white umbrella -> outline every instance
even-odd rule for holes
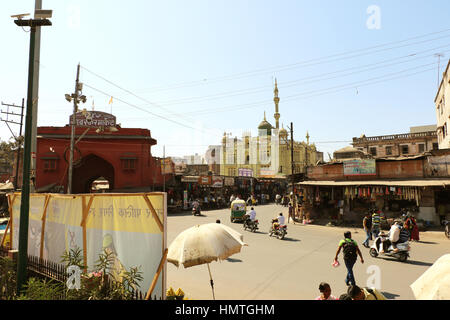
[[[235,253],[239,253],[242,247],[247,245],[243,240],[243,236],[231,228],[225,225],[216,223],[210,223],[192,227],[180,233],[172,242],[168,250],[167,261],[173,263],[177,268],[181,264],[186,268],[207,263],[214,300],[214,291],[213,282],[209,266],[210,261],[224,260]]]
[[[442,256],[429,268],[412,284],[410,286],[417,300],[450,300],[450,254],[446,254]]]

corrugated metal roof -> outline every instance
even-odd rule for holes
[[[435,186],[445,187],[446,186],[450,186],[450,179],[440,179],[438,180],[383,180],[361,181],[305,181],[297,183],[297,185],[327,186],[361,186],[372,185],[395,186],[407,186],[411,187],[416,186],[420,187]]]

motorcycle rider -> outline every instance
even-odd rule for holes
[[[392,243],[394,250],[393,252],[398,252],[398,248],[396,246],[400,239],[401,225],[401,221],[397,220],[395,220],[390,229],[388,235],[389,235],[388,239],[385,240],[381,242],[380,247],[380,253],[384,253],[386,248],[387,251],[389,247]]]
[[[196,211],[200,213],[200,204],[198,200],[199,199],[195,199],[193,203],[192,204],[192,208],[196,210]]]
[[[272,219],[272,228],[275,229],[276,229],[277,226],[284,225],[285,223],[285,218],[281,212],[280,212],[277,218],[276,219]]]
[[[251,211],[245,214],[246,220],[250,220],[250,223],[254,222],[256,217],[256,210],[255,212],[254,207],[251,207]]]

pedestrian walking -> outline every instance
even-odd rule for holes
[[[348,287],[350,284],[356,285],[355,278],[353,272],[353,267],[357,259],[357,255],[359,255],[362,263],[364,263],[364,260],[356,242],[356,241],[351,238],[351,233],[352,232],[348,231],[344,233],[344,239],[340,241],[335,257],[336,262],[339,254],[342,248],[343,250],[344,260],[347,270],[347,274],[345,282]]]
[[[319,286],[319,290],[321,294],[317,297],[316,296],[315,300],[337,300],[337,298],[335,296],[331,295],[331,288],[329,284],[325,282],[321,282]]]
[[[291,203],[289,203],[288,214],[288,224],[291,218],[292,220],[295,225],[294,212],[294,208]]]
[[[370,247],[369,242],[369,240],[372,240],[372,218],[370,212],[371,211],[367,212],[363,220],[363,226],[364,230],[366,233],[366,238],[363,244],[366,248],[368,248]]]
[[[381,228],[381,219],[382,221],[381,211],[376,209],[374,209],[372,216],[372,233],[375,240],[378,236],[380,232]]]

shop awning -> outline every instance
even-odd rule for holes
[[[312,186],[366,186],[370,185],[383,186],[388,186],[411,187],[434,187],[432,186],[441,187],[450,186],[450,179],[436,179],[434,180],[383,180],[361,181],[305,181],[297,183],[297,185]]]

